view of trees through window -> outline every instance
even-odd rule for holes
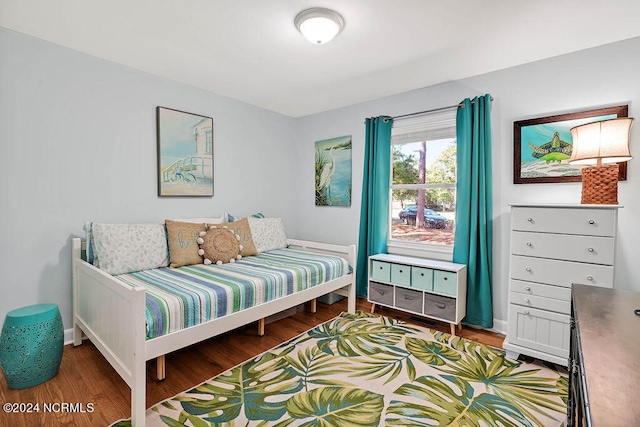
[[[449,138],[438,140],[392,145],[392,175],[391,198],[392,203],[391,214],[391,239],[403,241],[445,245],[453,245],[453,236],[455,224],[456,151],[456,138]]]

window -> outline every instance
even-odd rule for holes
[[[394,121],[391,138],[392,160],[391,174],[390,241],[391,245],[433,248],[436,244],[441,248],[452,248],[454,239],[456,195],[456,109],[448,111]]]

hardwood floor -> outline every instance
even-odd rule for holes
[[[88,340],[83,345],[76,347],[65,345],[61,366],[58,375],[51,380],[37,386],[21,390],[10,390],[0,371],[0,403],[24,403],[21,413],[0,412],[0,426],[106,426],[120,419],[130,417],[130,389]],[[304,311],[268,324],[264,337],[257,336],[257,322],[247,326],[175,352],[166,356],[167,377],[163,382],[155,380],[155,363],[147,361],[147,387],[146,404],[150,406],[201,383],[218,374],[241,363],[346,311],[346,298],[331,305],[319,303],[316,314]],[[465,327],[458,332],[460,336],[494,347],[502,348],[504,336],[484,330]],[[376,313],[446,332],[450,330],[448,324],[437,322],[429,324],[401,311],[377,307]],[[359,298],[357,304],[359,310],[370,311],[371,306],[365,299]],[[33,412],[25,413],[30,405]]]

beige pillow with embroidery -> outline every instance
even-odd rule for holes
[[[250,226],[247,218],[243,218],[245,219],[238,220],[225,224],[228,228],[234,232],[239,238],[239,242],[242,247],[241,253],[242,257],[247,256],[259,255],[252,237]]]
[[[188,265],[199,264],[203,264],[203,258],[198,254],[199,246],[197,240],[201,231],[206,231],[206,227],[204,223],[181,222],[166,219],[165,223],[167,231],[170,259],[170,267],[173,268]]]

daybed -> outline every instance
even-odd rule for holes
[[[356,250],[355,245],[344,246],[288,239],[285,245],[289,248],[278,251],[270,256],[281,258],[287,256],[287,250],[305,254],[323,254],[340,257],[347,261],[348,267],[340,277],[325,281],[326,277],[305,277],[308,287],[296,290],[289,283],[288,290],[274,291],[274,281],[282,280],[283,275],[290,278],[290,273],[267,274],[266,281],[270,283],[269,297],[255,299],[255,305],[233,301],[226,306],[235,306],[234,310],[199,309],[207,312],[212,319],[200,322],[184,321],[184,329],[169,328],[156,337],[152,330],[167,328],[150,326],[147,286],[134,282],[145,274],[111,274],[87,262],[89,248],[84,240],[74,237],[72,247],[73,273],[74,345],[80,345],[84,334],[99,350],[131,389],[131,413],[133,426],[143,426],[145,422],[146,396],[146,361],[157,358],[159,375],[163,375],[165,354],[256,321],[262,322],[264,318],[332,292],[348,297],[348,312],[355,312],[355,278]],[[258,255],[241,259],[232,264],[190,266],[192,271],[184,274],[199,276],[195,269],[214,270],[228,268],[254,268],[243,266],[248,263],[252,265],[271,252],[265,252]],[[173,269],[166,267],[156,271],[165,275],[178,274],[183,267]],[[233,291],[232,298],[244,298],[243,294]],[[267,269],[277,267],[269,267],[271,261],[265,261]],[[266,292],[257,290],[253,283],[252,292]],[[207,297],[213,299],[215,292],[210,292]],[[154,275],[156,270],[150,270],[149,275]],[[214,311],[219,311],[216,318]]]

